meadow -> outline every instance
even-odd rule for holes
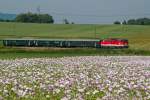
[[[150,26],[130,25],[89,25],[79,25],[73,24],[69,25],[59,24],[40,24],[22,23],[0,23],[0,39],[9,38],[25,38],[23,37],[30,38],[64,38],[68,39],[72,38],[76,39],[83,38],[90,39],[94,39],[115,38],[125,38],[129,40],[129,44],[131,49],[146,50],[150,50]]]
[[[150,55],[150,26],[130,25],[96,25],[92,24],[87,25],[81,24],[82,25],[76,24],[72,24],[68,25],[64,24],[43,24],[23,23],[12,23],[0,22],[0,38],[1,40],[7,38],[36,38],[49,39],[49,38],[53,39],[58,38],[71,39],[94,39],[115,38],[124,38],[129,40],[129,49],[121,50],[111,50],[113,49],[107,50],[103,49],[103,50],[87,48],[64,49],[60,48],[56,50],[57,49],[47,48],[32,48],[28,49],[20,48],[7,48],[2,46],[2,40],[0,43],[0,58],[10,58],[39,57],[53,57],[74,56],[78,56],[99,55]]]
[[[83,56],[81,57],[73,57],[51,58],[33,58],[35,59],[28,58],[9,60],[0,60],[0,100],[11,100],[150,100],[150,61],[149,63],[150,57],[140,56]]]

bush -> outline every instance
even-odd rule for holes
[[[15,21],[18,22],[22,22],[29,23],[27,22],[32,23],[54,23],[53,17],[51,15],[47,14],[36,14],[32,13],[28,12],[30,13],[19,14],[16,18]]]
[[[141,18],[137,19],[132,19],[128,20],[127,24],[130,25],[150,25],[150,19],[148,18]]]
[[[114,24],[122,24],[118,21],[115,21]]]

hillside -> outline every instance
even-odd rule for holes
[[[126,38],[128,39],[130,44],[130,48],[134,49],[149,50],[150,50],[150,26],[143,26],[133,25],[135,26],[127,25],[72,25],[54,24],[40,24],[14,23],[0,23],[0,39],[7,38],[25,38],[23,37],[30,38],[95,38],[99,39],[108,38]],[[96,30],[96,35],[95,33]]]

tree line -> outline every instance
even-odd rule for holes
[[[24,13],[17,15],[15,19],[13,20],[8,20],[0,19],[1,22],[16,22],[31,23],[54,23],[54,20],[52,16],[48,14],[39,14],[28,12],[29,13]]]
[[[52,16],[48,14],[40,14],[28,12],[29,13],[26,13],[18,14],[14,20],[8,20],[0,19],[0,22],[16,22],[31,23],[54,23],[54,20]],[[129,25],[150,25],[150,18],[141,18],[137,19],[130,19],[126,21],[125,19],[123,22],[117,21],[114,22],[114,24],[118,24]],[[67,19],[64,19],[63,22],[65,24],[74,24],[74,22],[70,23]]]
[[[14,20],[5,19],[1,19],[0,17],[0,22],[14,22]]]
[[[150,18],[140,18],[136,19],[130,19],[126,21],[124,20],[123,22],[117,21],[114,22],[114,24],[118,24],[131,25],[150,25]]]

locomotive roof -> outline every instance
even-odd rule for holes
[[[58,41],[101,41],[97,39],[40,39],[26,38],[19,38],[21,39],[15,38],[7,38],[2,40],[45,40]]]

